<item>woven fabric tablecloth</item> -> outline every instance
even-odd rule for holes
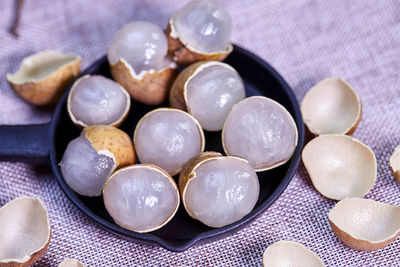
[[[333,1],[303,0],[290,1],[282,0],[226,0],[221,2],[232,15],[234,25],[233,42],[252,51],[273,65],[291,85],[299,101],[314,84],[327,77],[338,76],[348,81],[360,95],[363,107],[363,117],[359,127],[353,135],[372,148],[378,161],[378,176],[375,186],[365,197],[393,204],[400,205],[400,185],[394,181],[388,165],[390,154],[400,141],[400,2],[396,0],[337,0]],[[237,233],[218,241],[189,249],[181,253],[174,253],[161,248],[141,245],[123,239],[102,229],[83,214],[64,196],[49,168],[36,168],[26,164],[2,162],[0,166],[0,206],[21,195],[40,196],[48,207],[53,233],[50,246],[36,266],[55,266],[66,257],[76,258],[88,266],[260,266],[263,252],[268,245],[280,240],[292,240],[300,242],[319,255],[327,266],[400,266],[400,239],[378,252],[358,252],[343,245],[332,232],[326,215],[336,202],[323,198],[313,187],[305,170],[301,164],[289,186],[277,201],[255,221]],[[112,36],[123,25],[133,20],[149,20],[164,28],[171,13],[186,1],[128,1],[26,0],[22,10],[18,40],[7,32],[12,23],[14,8],[12,0],[2,0],[0,6],[0,124],[23,124],[48,122],[52,111],[40,110],[20,100],[6,83],[5,72],[15,72],[22,58],[35,52],[50,48],[68,52],[75,52],[82,56],[84,69],[105,53]]]

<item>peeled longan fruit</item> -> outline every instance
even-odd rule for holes
[[[81,195],[88,196],[100,196],[104,184],[113,171],[117,169],[134,163],[135,159],[135,154],[132,142],[129,136],[124,132],[114,127],[102,125],[97,125],[84,128],[80,136],[69,143],[60,162],[61,172],[65,181],[71,189]]]
[[[161,227],[171,220],[178,208],[179,204],[179,191],[174,181],[170,175],[160,168],[154,165],[144,164],[137,164],[118,170],[109,178],[104,186],[103,193],[104,204],[107,210],[110,215],[118,225],[129,230],[142,233],[152,231]]]
[[[45,253],[50,242],[51,234],[51,228],[47,210],[44,204],[39,198],[27,197],[24,196],[13,200],[0,208],[0,266],[31,266]]]
[[[169,108],[158,108],[146,114],[137,124],[134,134],[134,144],[138,158],[141,163],[153,164],[160,167],[171,175],[175,175],[179,173],[186,162],[203,152],[205,143],[204,134],[197,120],[187,113],[177,109]]]
[[[222,130],[223,125],[228,114],[233,105],[242,100],[245,96],[245,89],[244,84],[241,78],[234,68],[227,64],[215,61],[201,61],[193,64],[184,69],[178,76],[173,85],[170,92],[170,100],[171,106],[187,111],[197,119],[204,130],[211,131],[217,131]]]
[[[230,43],[232,28],[232,19],[228,12],[221,6],[215,2],[210,0],[201,0],[199,1],[192,1],[188,3],[172,15],[169,21],[166,32],[168,40],[168,53],[180,64],[187,65],[197,61],[206,60],[215,60],[222,61],[232,52],[233,48]]]
[[[295,150],[298,140],[298,134],[296,125],[290,113],[280,104],[273,100],[266,97],[258,96],[254,96],[245,99],[233,106],[224,124],[222,135],[222,143],[226,154],[241,157],[247,160],[252,167],[257,171],[262,171],[274,168],[284,164],[290,159]]]
[[[221,227],[235,222],[241,219],[249,213],[254,208],[259,196],[259,183],[257,175],[247,161],[238,157],[229,156],[227,157],[215,152],[205,152],[197,158],[190,161],[186,164],[179,177],[179,188],[181,193],[182,201],[186,210],[191,217],[211,227]]]
[[[177,65],[167,54],[167,40],[165,35],[161,28],[152,23],[143,21],[135,21],[126,25],[116,33],[109,47],[107,55],[113,78],[127,90],[133,99],[149,105],[158,105],[167,99],[169,89],[177,73]]]
[[[85,76],[77,80],[72,87],[68,96],[67,105],[68,113],[71,119],[77,126],[84,127],[92,125],[103,125],[120,126],[128,114],[130,108],[131,102],[130,96],[124,88],[112,80],[99,75],[85,75]]]
[[[63,54],[57,51],[47,50],[35,54],[25,58],[22,62],[18,71],[13,74],[7,74],[7,80],[11,86],[19,96],[28,102],[38,106],[51,105],[56,103],[70,83],[79,75],[80,71],[81,60],[80,57],[74,54]]]

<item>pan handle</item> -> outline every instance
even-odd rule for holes
[[[15,161],[23,162],[35,165],[48,164],[50,163],[49,157],[50,147],[50,124],[40,124],[36,125],[22,125],[0,126],[0,161],[10,161],[17,162]]]

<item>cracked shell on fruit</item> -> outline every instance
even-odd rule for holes
[[[242,100],[245,96],[245,89],[244,84],[241,78],[234,68],[225,63],[214,61],[202,61],[193,64],[184,69],[178,76],[173,85],[170,92],[170,103],[172,107],[178,108],[188,112],[197,119],[204,130],[211,131],[217,131],[222,130],[225,120],[232,106]]]
[[[201,0],[199,1],[192,1],[188,3],[172,15],[169,21],[166,32],[168,43],[168,52],[175,61],[182,65],[187,65],[198,61],[207,60],[223,61],[232,51],[233,47],[230,42],[232,27],[232,19],[227,11],[219,4],[211,0]]]
[[[88,196],[100,196],[104,184],[113,171],[117,169],[135,163],[135,153],[131,139],[126,133],[119,129],[111,126],[100,125],[85,127],[80,136],[70,142],[67,147],[60,163],[61,172],[65,181],[71,189],[81,195]]]
[[[148,105],[157,105],[167,100],[169,91],[173,81],[177,74],[177,65],[167,54],[167,40],[165,35],[161,28],[152,23],[143,21],[135,21],[126,25],[116,33],[108,49],[108,58],[113,78],[126,89],[133,99]]]
[[[213,152],[204,152],[200,156],[189,161],[184,167],[179,178],[179,187],[183,204],[186,210],[191,217],[211,227],[221,227],[235,222],[241,219],[252,211],[259,197],[259,182],[256,173],[246,160],[238,157],[230,156],[223,156],[219,153]]]

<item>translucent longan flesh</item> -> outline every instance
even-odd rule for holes
[[[84,77],[76,84],[72,93],[71,92],[70,105],[71,111],[77,120],[81,121],[87,125],[109,125],[115,123],[123,117],[130,100],[124,92],[122,87],[112,80],[99,75]]]
[[[213,65],[203,69],[190,79],[186,88],[187,103],[191,113],[199,122],[203,129],[210,131],[218,131],[222,129],[225,120],[232,106],[241,100],[245,97],[245,90],[243,82],[237,72],[229,68],[219,65]]]
[[[225,157],[212,160],[205,161],[195,169],[195,176],[187,185],[185,197],[186,204],[198,220],[211,227],[221,227],[237,221],[249,213],[254,207],[259,196],[259,185],[258,178],[252,167],[246,162],[240,159],[229,157]]]
[[[110,215],[120,226],[133,231],[141,232],[151,230],[158,227],[168,220],[170,216],[174,213],[176,208],[179,203],[179,198],[177,193],[177,189],[169,179],[159,171],[146,167],[136,167],[123,169],[113,175],[104,187],[103,196],[106,208]]]
[[[116,33],[109,47],[108,54],[108,61],[112,64],[116,64],[121,59],[123,59],[129,63],[137,74],[144,70],[149,70],[153,69],[158,70],[163,67],[163,61],[167,51],[167,40],[165,34],[161,28],[153,23],[142,21],[135,21],[126,25]]]
[[[65,181],[71,189],[81,195],[88,196],[97,196],[101,195],[101,191],[105,182],[113,170],[114,168],[114,162],[111,157],[98,153],[83,134],[69,143],[65,151],[61,163],[60,161],[61,172]]]
[[[191,1],[176,12],[173,17],[173,21],[174,27],[177,32],[179,39],[186,45],[188,44],[201,52],[208,53],[227,50],[231,38],[232,24],[232,20],[228,12],[221,6],[215,2],[208,0],[203,0],[199,1]]]
[[[181,111],[170,109],[160,109],[152,112],[145,116],[139,123],[136,130],[135,139],[135,147],[137,155],[141,163],[147,163],[157,165],[169,173],[174,175],[181,170],[183,164],[199,154],[202,148],[202,139],[199,127],[190,115]]]
[[[297,130],[291,115],[280,105],[274,101],[264,97],[252,97],[244,100],[233,107],[226,120],[223,131],[224,145],[226,153],[244,158],[257,170],[267,168],[288,160],[293,153],[297,144]]]

